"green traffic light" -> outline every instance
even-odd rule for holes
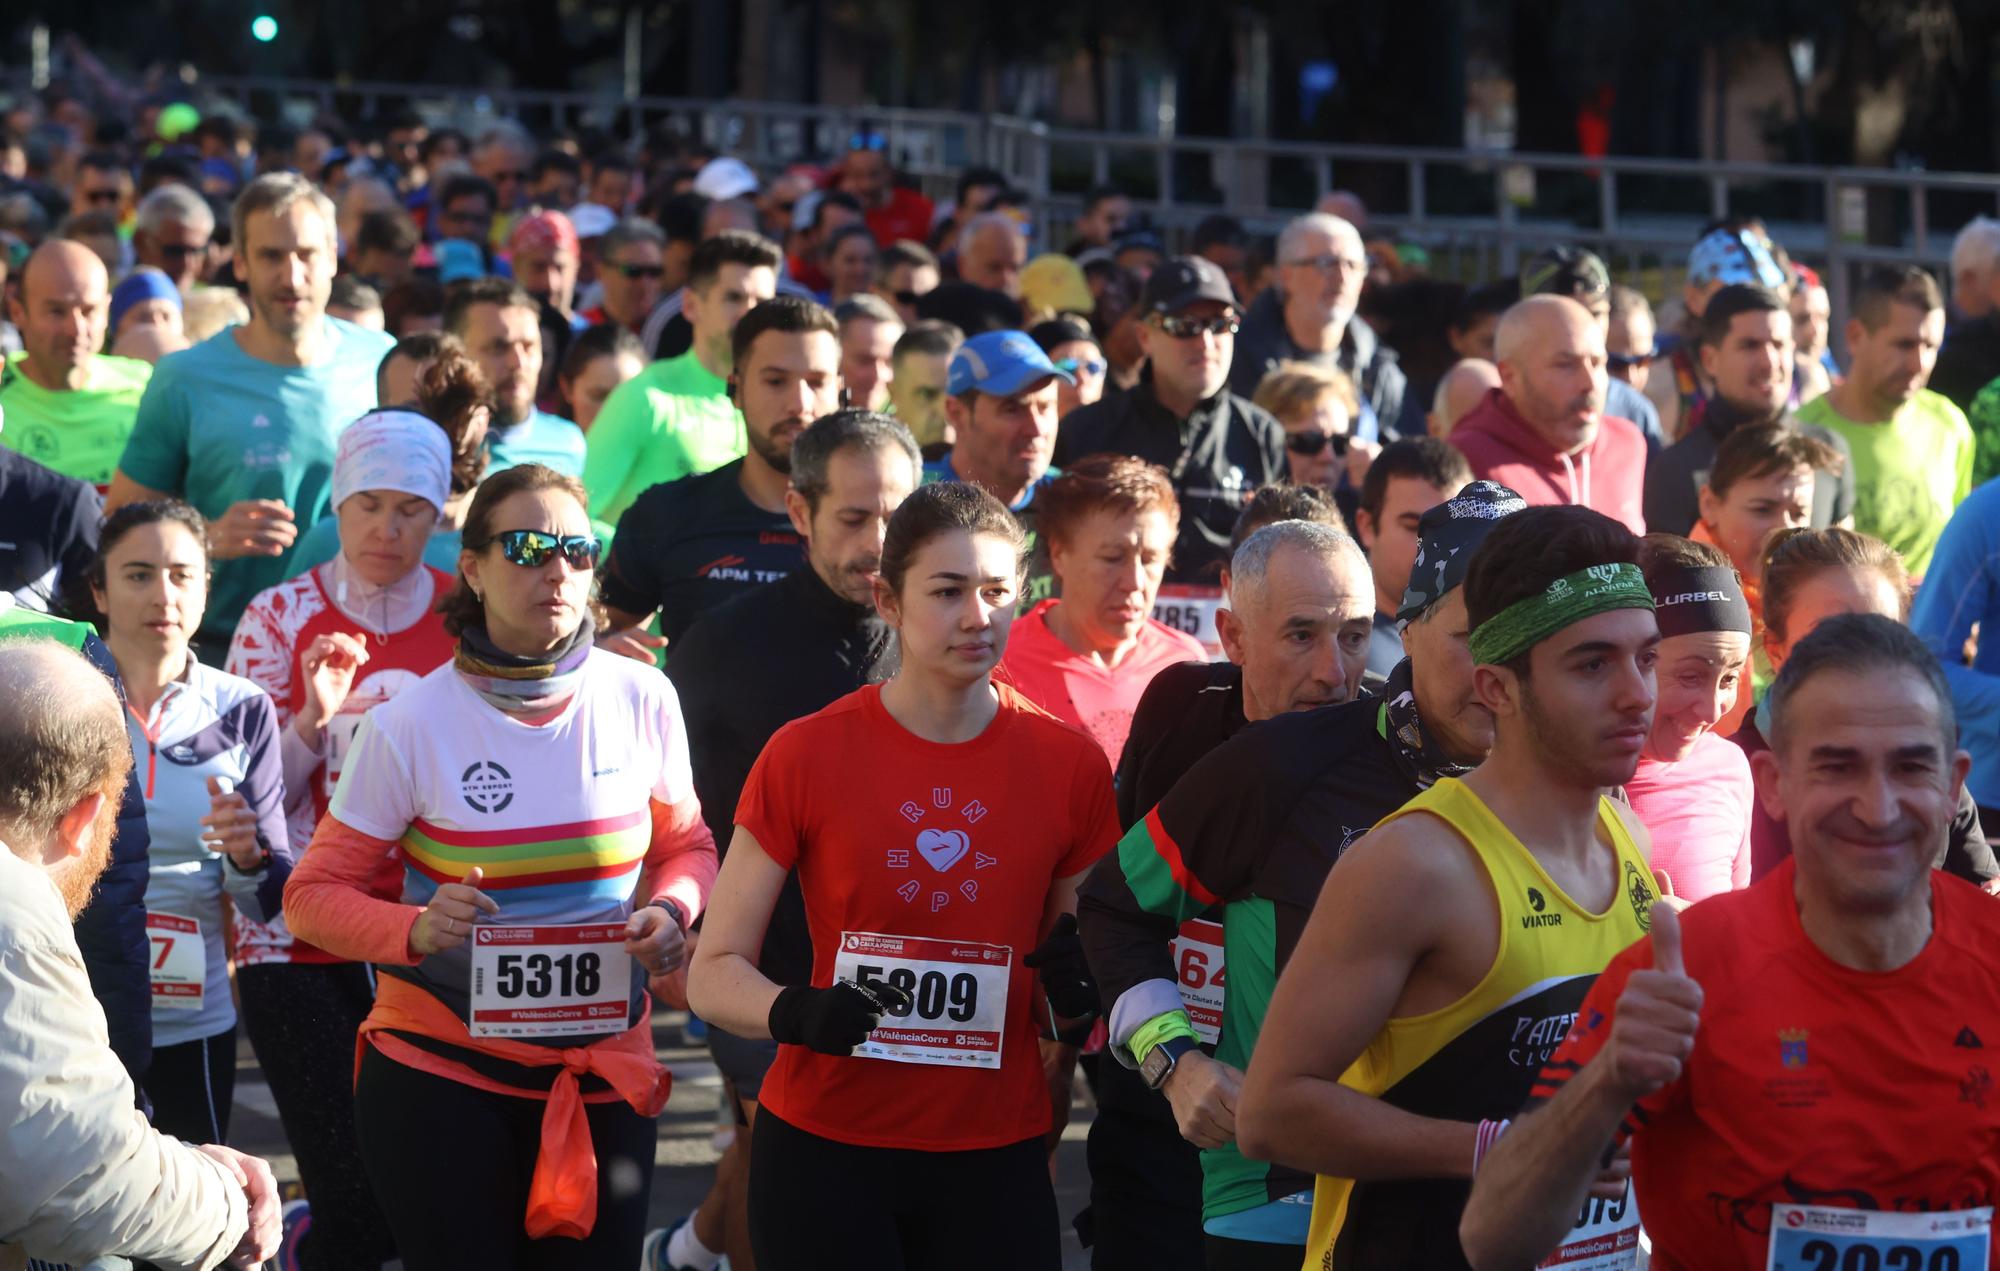
[[[278,34],[278,23],[272,16],[260,14],[254,18],[251,24],[251,33],[258,42],[272,42]]]

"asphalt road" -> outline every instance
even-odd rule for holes
[[[655,1011],[655,1040],[659,1056],[675,1075],[669,1104],[659,1120],[651,1214],[653,1225],[664,1226],[693,1209],[706,1193],[719,1152],[713,1141],[718,1126],[722,1083],[704,1048],[688,1045],[682,1034],[683,1013]],[[239,1033],[238,1072],[230,1139],[233,1146],[268,1159],[282,1184],[296,1184],[297,1172],[272,1099],[249,1044]],[[1083,1143],[1091,1114],[1088,1094],[1080,1087],[1070,1123],[1058,1152],[1057,1197],[1063,1221],[1064,1271],[1078,1271],[1089,1266],[1088,1253],[1080,1247],[1068,1222],[1087,1199],[1088,1184]]]

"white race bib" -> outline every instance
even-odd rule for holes
[[[1773,1204],[1767,1271],[1907,1271],[1978,1271],[1989,1266],[1993,1209],[1989,1207],[1943,1212],[1885,1212],[1832,1207]]]
[[[888,1014],[853,1055],[904,1063],[994,1069],[1001,1067],[1003,1034],[1013,953],[1010,946],[850,931],[842,934],[834,968],[835,977],[866,985],[883,980],[908,992],[914,1005],[902,1014]]]
[[[325,729],[326,751],[323,782],[325,795],[330,799],[334,793],[343,765],[345,756],[352,747],[353,740],[366,711],[343,711],[332,716]]]
[[[1164,625],[1192,636],[1203,645],[1211,661],[1223,660],[1224,656],[1217,629],[1216,612],[1226,605],[1226,597],[1220,587],[1185,584],[1165,584],[1157,595],[1152,617]]]
[[[152,957],[150,973],[152,1006],[156,1009],[199,1011],[204,1003],[206,967],[206,949],[199,920],[156,910],[148,910],[146,922]]]
[[[1641,1222],[1635,1196],[1628,1181],[1622,1198],[1587,1197],[1574,1225],[1559,1247],[1536,1266],[1543,1268],[1560,1268],[1564,1271],[1624,1271],[1635,1266],[1640,1252]]]
[[[476,925],[473,931],[469,1031],[472,1037],[534,1037],[618,1033],[628,1026],[632,962],[624,947],[624,923],[530,927]]]
[[[1218,1043],[1224,1012],[1226,988],[1223,930],[1220,924],[1204,919],[1192,919],[1182,924],[1172,946],[1181,999],[1201,1042],[1210,1046]]]

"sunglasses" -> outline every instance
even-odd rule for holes
[[[93,204],[113,204],[118,202],[121,196],[118,190],[96,190],[84,192],[83,197],[86,202]]]
[[[1105,360],[1097,358],[1088,359],[1064,358],[1053,363],[1056,369],[1074,375],[1081,372],[1091,377],[1097,377],[1105,373],[1108,365]]]
[[[1329,434],[1317,431],[1302,431],[1286,433],[1285,446],[1288,451],[1306,457],[1317,456],[1330,446],[1335,457],[1344,458],[1351,448],[1352,440],[1348,434]]]
[[[589,535],[557,535],[537,530],[521,529],[502,532],[494,536],[491,541],[499,545],[503,559],[513,564],[528,568],[538,568],[546,564],[559,550],[572,568],[579,571],[595,570],[602,548],[601,540]]]
[[[176,259],[183,259],[204,253],[208,250],[208,244],[196,245],[162,244],[157,246],[156,250],[163,256]]]
[[[634,264],[614,266],[615,270],[624,277],[628,279],[655,279],[663,277],[665,272],[664,267],[659,265],[643,265]]]
[[[1649,366],[1656,356],[1652,351],[1636,354],[1607,354],[1607,362],[1610,367],[1618,369],[1629,369]]]
[[[1223,316],[1208,318],[1200,318],[1181,316],[1156,316],[1154,320],[1158,328],[1170,337],[1178,339],[1191,339],[1203,334],[1219,336],[1236,334],[1240,327],[1239,321],[1234,316]]]

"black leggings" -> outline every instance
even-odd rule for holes
[[[224,1032],[208,1038],[154,1048],[152,1061],[142,1084],[154,1108],[153,1125],[159,1132],[196,1145],[227,1143],[236,1072],[236,1034],[234,1026]]]
[[[591,1234],[582,1241],[558,1237],[530,1239],[523,1228],[530,1186],[541,1144],[544,1101],[489,1092],[400,1064],[370,1047],[365,1051],[354,1097],[363,1165],[390,1222],[406,1271],[593,1271],[637,1266],[645,1233],[654,1164],[656,1125],[620,1100],[585,1105],[598,1168],[598,1214]]]
[[[368,966],[355,963],[315,964],[297,963],[243,966],[236,973],[243,1021],[277,1107],[311,1207],[312,1223],[299,1244],[299,1263],[307,1271],[370,1271],[396,1256],[393,1238],[363,1174],[355,1134],[353,1099],[355,1037],[373,1004],[374,990]]]
[[[947,1152],[853,1146],[824,1138],[785,1123],[767,1106],[760,1106],[753,1130],[749,1199],[752,1240],[759,1271],[932,1271],[1054,1271],[1060,1264],[1058,1217],[1042,1135],[1000,1148]]]

